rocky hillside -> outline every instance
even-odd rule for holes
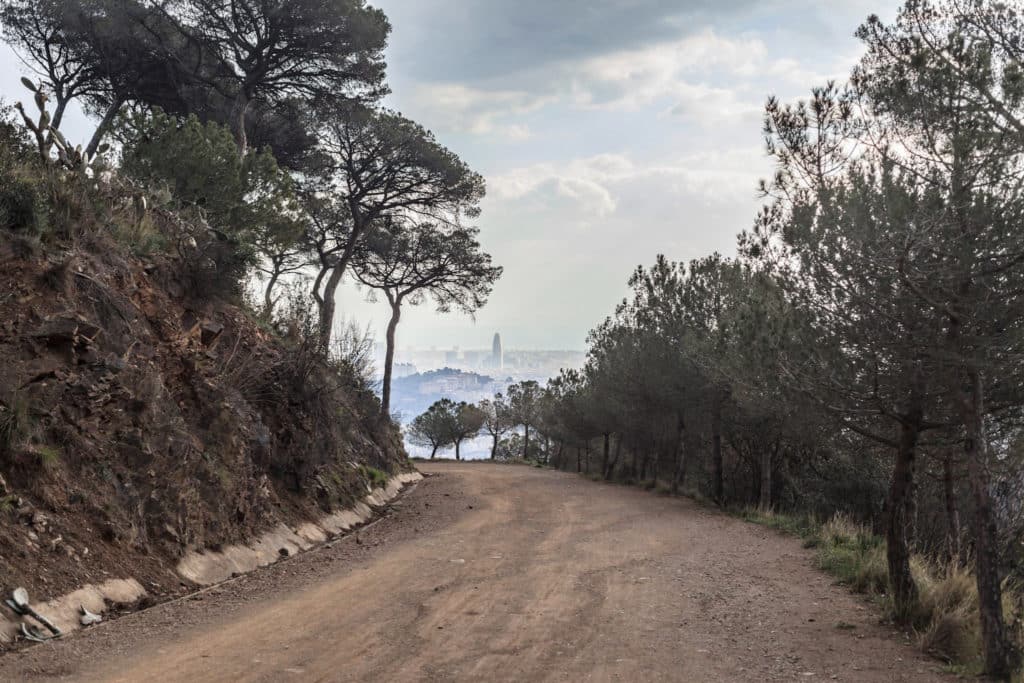
[[[379,417],[379,403],[357,372],[342,360],[324,362],[304,335],[302,320],[264,322],[241,305],[225,237],[168,211],[150,209],[144,198],[111,181],[21,161],[0,166],[0,574],[3,591],[19,584],[43,599],[84,584],[131,574],[156,596],[184,589],[172,567],[185,552],[240,541],[276,524],[315,518],[365,495],[369,484],[409,466],[395,425]]]

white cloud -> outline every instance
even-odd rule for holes
[[[498,138],[504,141],[522,141],[533,137],[533,132],[522,119],[545,108],[561,106],[584,111],[640,111],[649,107],[704,127],[720,126],[724,122],[757,121],[767,93],[800,94],[830,79],[843,79],[857,55],[845,55],[813,71],[791,56],[775,56],[762,36],[748,33],[732,37],[721,36],[710,28],[681,38],[577,60],[569,60],[547,66],[544,70],[509,76],[511,81],[524,83],[522,88],[483,84],[437,83],[416,86],[412,105],[434,128]]]
[[[751,33],[727,38],[709,28],[679,39],[593,57],[572,67],[572,93],[576,104],[581,107],[614,110],[634,110],[667,102],[669,113],[683,117],[705,126],[720,124],[723,120],[737,120],[759,115],[768,89],[797,89],[801,92],[832,79],[843,79],[857,56],[844,56],[827,65],[821,72],[808,69],[794,58],[774,56],[762,37]]]
[[[489,178],[489,185],[493,198],[502,202],[528,202],[542,203],[556,197],[576,203],[575,210],[589,218],[609,216],[617,211],[624,195],[648,195],[651,203],[670,202],[683,195],[711,203],[749,202],[753,198],[757,179],[767,171],[767,162],[755,148],[688,154],[667,162],[639,163],[626,155],[602,154],[558,164],[544,163],[517,168]]]
[[[439,129],[483,135],[498,136],[512,141],[528,139],[532,134],[525,124],[507,121],[536,111],[554,99],[550,97],[513,90],[491,90],[455,83],[434,83],[416,86],[413,96],[414,106],[426,120],[435,121]]]

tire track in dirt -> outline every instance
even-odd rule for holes
[[[58,643],[0,658],[0,679],[100,681],[450,681],[766,681],[935,681],[940,668],[882,626],[867,606],[812,568],[809,554],[797,540],[705,510],[688,501],[590,482],[574,475],[513,466],[431,463],[423,469],[434,474],[398,504],[394,513],[365,534],[292,559],[197,602],[155,609]],[[854,631],[835,628],[840,622],[857,625]]]

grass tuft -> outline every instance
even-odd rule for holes
[[[919,602],[913,614],[920,646],[924,652],[947,663],[953,671],[966,675],[973,675],[981,671],[983,662],[976,582],[973,574],[963,566],[939,567],[916,554],[911,559],[912,574],[919,591]],[[837,515],[823,525],[806,516],[794,516],[748,509],[741,514],[745,520],[766,526],[803,538],[805,547],[815,547],[817,565],[853,591],[871,596],[891,613],[894,608],[889,588],[885,541],[845,515]],[[1020,604],[1021,591],[1008,583],[1004,588],[1004,613],[1008,623],[1016,623],[1016,605]],[[836,629],[853,630],[853,626],[840,621]]]
[[[363,465],[361,469],[364,476],[367,480],[371,488],[381,488],[387,485],[388,479],[388,475],[384,472],[374,467]]]

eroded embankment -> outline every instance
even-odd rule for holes
[[[283,523],[247,542],[216,549],[190,552],[176,564],[173,572],[194,586],[207,587],[271,564],[306,550],[369,522],[402,492],[403,487],[423,479],[419,472],[408,472],[392,477],[385,486],[374,489],[351,507],[293,527]],[[82,628],[83,610],[100,615],[115,607],[147,604],[148,591],[138,579],[129,577],[108,580],[99,584],[88,584],[61,596],[32,604],[32,608],[66,634]],[[33,617],[19,615],[6,604],[0,607],[0,642],[10,644],[18,639],[23,624],[45,633]]]

